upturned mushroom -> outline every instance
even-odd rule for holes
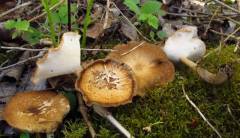
[[[78,33],[72,32],[67,32],[63,34],[61,41],[58,47],[49,49],[47,54],[42,58],[37,61],[37,67],[31,79],[34,84],[39,84],[43,81],[44,81],[48,78],[66,74],[75,73],[75,71],[81,68],[80,61],[81,61],[80,56],[81,58],[80,51],[80,41],[79,43],[80,36]]]
[[[20,130],[25,131],[32,133],[52,133],[56,130],[58,126],[62,121],[65,116],[70,110],[70,106],[69,102],[62,94],[58,94],[54,92],[50,91],[32,91],[28,92],[20,92],[13,96],[7,104],[5,108],[4,107],[3,116],[4,120],[6,120],[9,125],[15,128]]]
[[[133,71],[136,77],[138,89],[137,91],[137,95],[143,96],[145,93],[146,89],[166,84],[174,79],[175,72],[174,65],[170,62],[160,46],[159,46],[145,42],[130,42],[126,44],[121,44],[114,47],[113,49],[114,51],[110,53],[107,57],[107,59],[111,59],[127,64]]]
[[[109,59],[105,60],[97,60],[94,62],[90,64],[81,71],[79,72],[79,76],[77,80],[75,85],[77,90],[82,93],[83,97],[84,100],[87,105],[100,105],[105,107],[109,107],[116,106],[124,104],[131,102],[133,96],[135,95],[137,86],[136,82],[135,77],[130,67],[122,63],[112,60]]]
[[[227,80],[228,76],[224,71],[220,71],[216,74],[214,74],[210,72],[205,69],[200,67],[194,62],[192,61],[196,61],[202,58],[206,52],[206,48],[205,44],[202,40],[198,38],[197,31],[197,27],[193,26],[184,26],[183,28],[177,31],[171,36],[169,37],[165,43],[164,50],[167,55],[172,61],[177,62],[181,62],[188,66],[193,70],[197,72],[200,77],[201,78],[205,81],[211,84],[215,84],[216,85],[221,84]]]

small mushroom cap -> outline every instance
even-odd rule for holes
[[[63,34],[60,44],[57,48],[51,48],[45,56],[37,61],[37,68],[33,75],[31,79],[34,84],[36,84],[49,78],[61,75],[73,73],[78,69],[81,67],[80,64],[80,41],[79,43],[80,36],[78,33],[72,32],[68,32]]]
[[[206,51],[206,47],[203,41],[198,38],[197,33],[197,27],[193,26],[184,26],[183,28],[175,32],[173,35],[169,37],[165,43],[164,50],[167,55],[172,61],[179,62],[181,57],[184,57],[194,61],[198,60],[203,57]]]
[[[122,63],[117,62],[113,60],[97,60],[89,65],[81,71],[75,85],[76,89],[82,93],[84,101],[85,101],[87,105],[97,104],[106,107],[116,106],[124,104],[131,102],[133,96],[135,95],[136,91],[136,83],[132,70],[126,65]]]
[[[110,53],[107,57],[107,59],[113,59],[126,64],[131,67],[136,77],[138,89],[137,92],[138,95],[143,96],[145,91],[150,88],[157,86],[166,84],[174,79],[175,72],[174,65],[170,62],[160,46],[159,46],[145,42],[141,43],[142,42],[130,42],[126,44],[121,44],[114,47],[115,51]],[[136,46],[140,46],[133,50],[132,49],[136,47]],[[128,55],[124,53],[129,52]]]
[[[61,123],[65,115],[69,112],[70,108],[70,106],[69,102],[62,94],[58,94],[54,92],[50,91],[32,91],[30,92],[21,92],[12,97],[4,109],[3,113],[3,117],[7,122],[7,123],[13,127],[23,131],[27,131],[31,133],[51,133],[55,131],[60,123]]]

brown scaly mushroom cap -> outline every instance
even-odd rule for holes
[[[54,92],[50,91],[33,91],[29,92],[24,92],[18,93],[10,99],[10,100],[7,104],[3,112],[3,117],[7,122],[7,123],[13,127],[23,131],[27,131],[31,133],[51,133],[55,131],[60,123],[61,123],[64,117],[70,110],[70,106],[69,102],[62,94],[58,94]]]
[[[138,89],[137,94],[141,96],[145,94],[146,89],[165,84],[173,80],[175,72],[174,65],[170,62],[160,46],[159,46],[145,42],[130,42],[126,44],[121,44],[114,47],[114,51],[110,53],[107,57],[107,59],[113,59],[124,63],[130,66],[136,76],[138,87]]]
[[[106,107],[116,106],[124,104],[131,102],[132,98],[135,94],[136,90],[136,84],[134,76],[132,71],[127,65],[111,60],[96,60],[96,61],[92,63],[82,70],[79,74],[78,80],[77,80],[75,85],[76,89],[82,93],[84,101],[89,105],[95,104],[100,105]]]

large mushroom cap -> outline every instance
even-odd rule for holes
[[[180,60],[180,58],[184,57],[189,59],[195,61],[201,58],[202,58],[206,51],[206,47],[203,41],[198,38],[197,33],[197,28],[193,26],[184,26],[183,28],[175,32],[173,35],[169,37],[165,43],[164,50],[167,55],[172,61],[179,62]]]
[[[135,79],[131,69],[126,65],[112,60],[97,60],[85,68],[80,72],[78,80],[76,82],[76,89],[80,91],[83,95],[83,98],[88,105],[96,104],[107,107],[114,106],[116,106],[124,104],[131,102],[133,96],[135,95],[136,87]]]
[[[3,113],[3,117],[7,122],[7,123],[13,127],[23,131],[27,131],[31,133],[50,133],[54,132],[57,128],[59,123],[61,123],[65,115],[69,112],[70,108],[69,102],[62,94],[58,94],[54,92],[48,91],[34,91],[30,92],[24,92],[18,93],[10,99],[5,108]]]
[[[121,44],[114,47],[115,51],[110,53],[107,57],[109,59],[113,59],[124,63],[130,66],[136,76],[136,78],[138,85],[138,89],[137,94],[142,96],[146,90],[146,89],[165,84],[173,80],[174,79],[175,71],[173,64],[169,61],[167,57],[161,48],[161,47],[156,45],[145,42],[130,42],[126,44]]]

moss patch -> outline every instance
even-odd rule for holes
[[[135,97],[133,103],[116,108],[112,108],[111,111],[118,121],[119,120],[135,137],[142,138],[147,138],[166,137],[171,138],[182,137],[186,138],[199,137],[217,137],[216,133],[214,132],[200,116],[197,112],[187,101],[183,94],[182,85],[184,85],[186,92],[192,101],[199,107],[202,112],[220,133],[224,137],[240,137],[240,69],[239,56],[238,54],[233,53],[234,46],[229,46],[221,50],[220,54],[216,52],[209,55],[208,57],[201,61],[200,65],[214,72],[223,64],[232,64],[234,74],[231,80],[222,85],[216,86],[211,85],[204,82],[193,72],[184,66],[177,68],[176,77],[173,82],[166,86],[152,90],[149,90],[147,95],[143,98]],[[91,117],[92,119],[99,137],[122,137],[108,122],[97,115],[94,112]],[[151,126],[151,131],[145,131],[143,128],[155,123],[157,124]]]

